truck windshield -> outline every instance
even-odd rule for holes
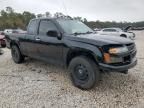
[[[79,34],[83,34],[94,33],[94,31],[87,26],[81,22],[76,20],[64,20],[58,19],[57,21],[60,25],[64,31],[65,33],[70,34],[74,34],[78,35]]]

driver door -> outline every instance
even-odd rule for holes
[[[63,47],[62,40],[57,40],[59,39],[55,36],[56,37],[52,37],[48,35],[47,36],[47,32],[52,30],[57,31],[59,32],[56,26],[52,21],[45,19],[40,21],[38,36],[37,34],[36,38],[39,42],[38,48],[39,56],[42,59],[48,62],[53,64],[57,64],[59,65],[63,63],[63,57],[62,55],[63,51]]]

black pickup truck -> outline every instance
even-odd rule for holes
[[[75,86],[81,89],[89,89],[99,82],[99,79],[101,72],[116,72],[127,73],[129,69],[133,67],[137,64],[136,53],[136,47],[134,42],[128,39],[120,37],[110,36],[98,35],[91,29],[81,22],[76,20],[68,19],[45,18],[32,19],[29,24],[27,29],[27,33],[23,34],[7,34],[6,39],[7,47],[11,49],[12,57],[15,63],[22,63],[25,57],[29,57],[45,61],[49,63],[56,64],[62,66],[67,67],[72,81]]]

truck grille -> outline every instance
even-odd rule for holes
[[[135,58],[136,57],[136,53],[137,53],[135,44],[133,43],[131,44],[126,44],[127,47],[129,51],[129,55],[124,56],[123,58],[123,62],[119,63],[114,63],[110,65],[116,66],[120,66],[127,65],[131,63],[134,57]]]
[[[134,51],[136,52],[132,53],[131,57],[133,58],[136,57],[136,53],[138,52]]]
[[[133,43],[131,44],[126,44],[127,47],[129,51],[134,51],[135,49],[135,44]]]

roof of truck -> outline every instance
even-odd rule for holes
[[[40,17],[42,18],[35,18],[31,20],[45,20],[43,19],[54,20],[60,19],[67,20],[74,20],[70,18],[50,18],[46,17],[48,18]]]

